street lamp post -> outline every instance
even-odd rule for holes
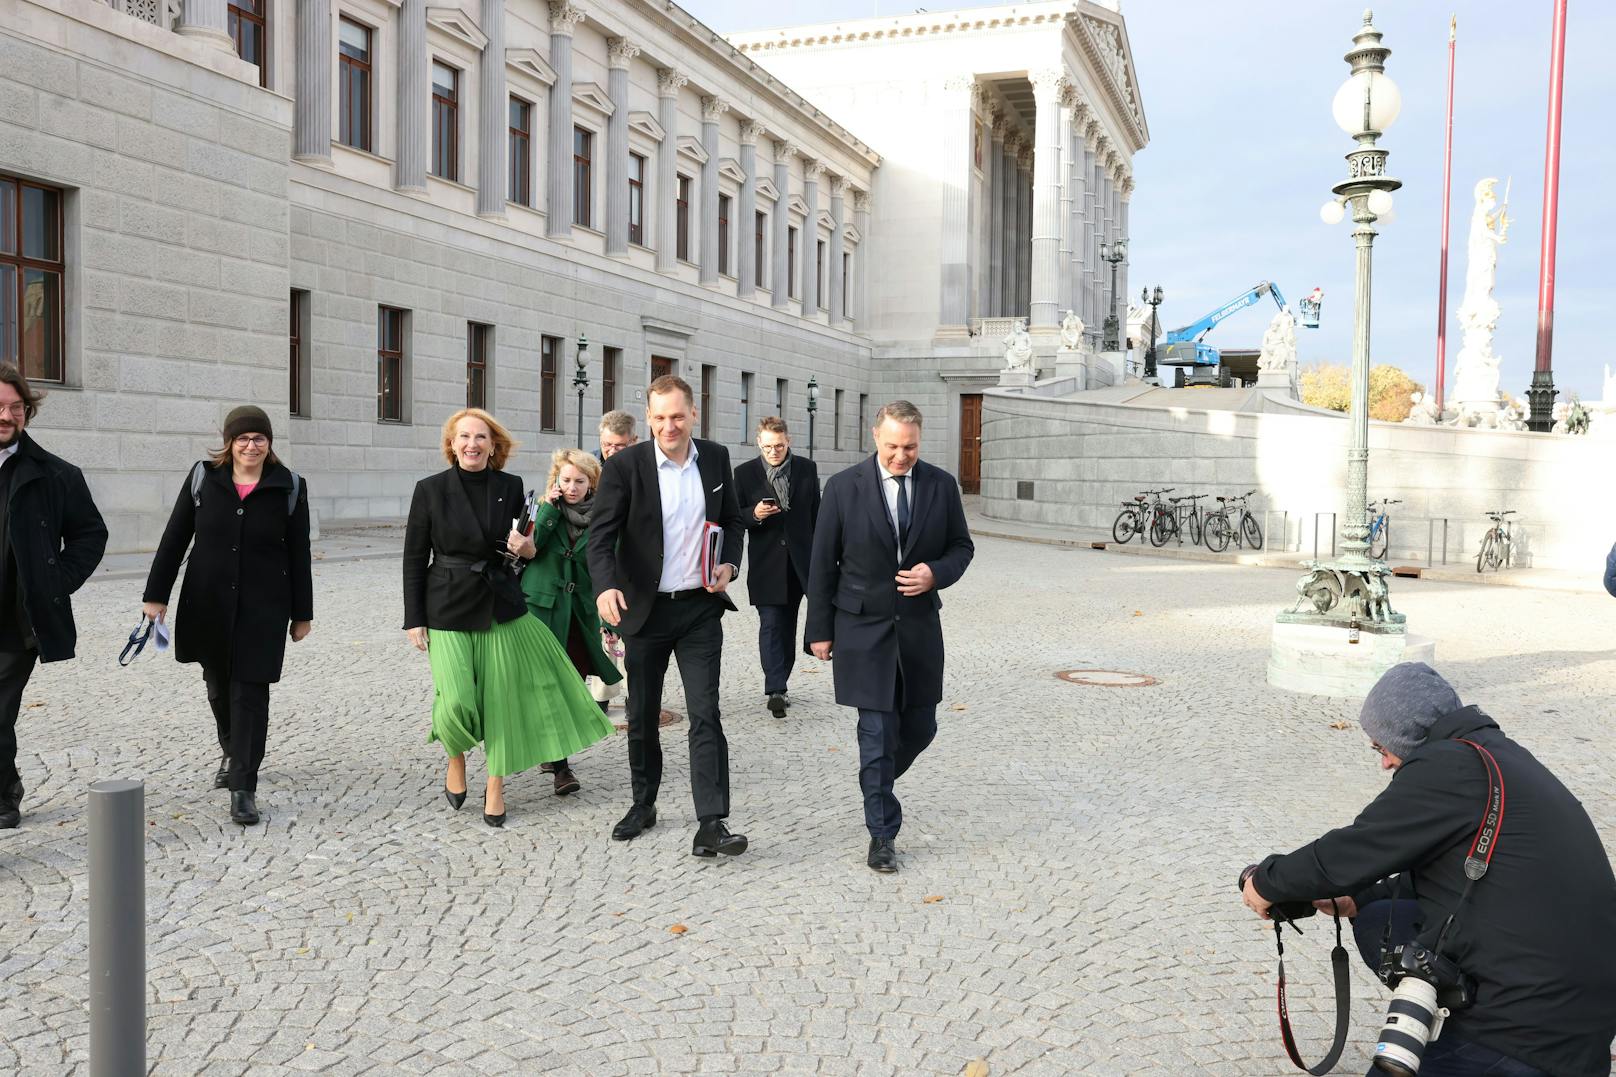
[[[1158,308],[1164,299],[1163,289],[1158,285],[1153,289],[1147,288],[1142,290],[1141,301],[1151,306],[1151,327],[1150,344],[1146,358],[1144,377],[1149,379],[1157,376],[1156,361],[1157,357],[1156,344],[1159,331]]]
[[[1101,244],[1101,259],[1109,263],[1111,267],[1111,282],[1107,315],[1103,323],[1104,333],[1102,344],[1102,351],[1119,351],[1122,347],[1119,334],[1119,319],[1116,312],[1117,296],[1116,283],[1118,265],[1127,258],[1127,244],[1125,239],[1119,239],[1113,242]]]
[[[582,450],[582,420],[584,395],[589,383],[587,368],[587,355],[588,343],[586,335],[581,333],[576,344],[575,371],[572,383],[578,397],[577,412],[577,447]]]
[[[1391,192],[1402,185],[1386,173],[1387,152],[1376,141],[1396,118],[1401,105],[1398,89],[1384,72],[1388,53],[1368,11],[1346,57],[1352,73],[1336,95],[1331,109],[1337,124],[1358,143],[1346,156],[1348,178],[1332,187],[1335,197],[1324,205],[1320,214],[1326,223],[1337,223],[1350,213],[1356,249],[1355,299],[1351,384],[1350,440],[1346,463],[1346,488],[1340,530],[1340,554],[1333,560],[1304,562],[1309,571],[1298,585],[1299,606],[1310,603],[1313,609],[1280,614],[1281,623],[1325,624],[1350,629],[1349,641],[1357,643],[1359,631],[1402,636],[1406,619],[1392,610],[1387,591],[1388,566],[1369,557],[1367,491],[1372,252],[1376,221],[1392,210]]]
[[[815,419],[817,411],[819,392],[817,381],[814,375],[810,375],[807,386],[808,442],[808,457],[813,460],[814,452]]]

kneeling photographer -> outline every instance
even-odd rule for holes
[[[1404,663],[1390,669],[1367,695],[1359,721],[1393,779],[1353,822],[1288,855],[1270,856],[1242,877],[1243,902],[1263,917],[1294,915],[1297,903],[1348,917],[1363,960],[1395,991],[1371,1074],[1609,1077],[1616,1024],[1616,879],[1595,827],[1580,803],[1528,750],[1511,741],[1480,708],[1463,706],[1450,684],[1424,663]]]

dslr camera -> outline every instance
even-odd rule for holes
[[[1270,905],[1268,912],[1272,920],[1295,924],[1295,920],[1316,916],[1318,910],[1310,902],[1300,901],[1277,902]],[[1243,892],[1248,881],[1257,868],[1258,864],[1250,864],[1243,869],[1238,878],[1237,889]]]
[[[1416,1077],[1428,1043],[1440,1035],[1443,1021],[1454,1011],[1468,1007],[1474,1000],[1475,982],[1451,960],[1415,941],[1383,951],[1376,976],[1394,991],[1374,1054],[1374,1066],[1381,1071],[1401,1077]]]

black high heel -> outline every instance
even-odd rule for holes
[[[458,793],[454,793],[445,787],[443,791],[446,800],[453,810],[459,811],[467,798],[467,791],[464,790]]]
[[[489,814],[486,810],[486,794],[485,796],[485,809],[483,813],[483,818],[486,825],[495,828],[503,828],[506,818],[506,813],[502,812],[497,815]]]

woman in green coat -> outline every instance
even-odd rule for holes
[[[580,677],[596,676],[609,685],[618,682],[622,676],[604,647],[617,645],[615,636],[603,637],[587,563],[586,550],[594,490],[600,475],[600,464],[592,455],[577,449],[560,449],[553,454],[546,495],[536,511],[532,539],[538,551],[522,572],[521,583],[529,612],[547,626],[564,648]],[[546,766],[553,771],[556,795],[568,795],[581,787],[565,758]]]

